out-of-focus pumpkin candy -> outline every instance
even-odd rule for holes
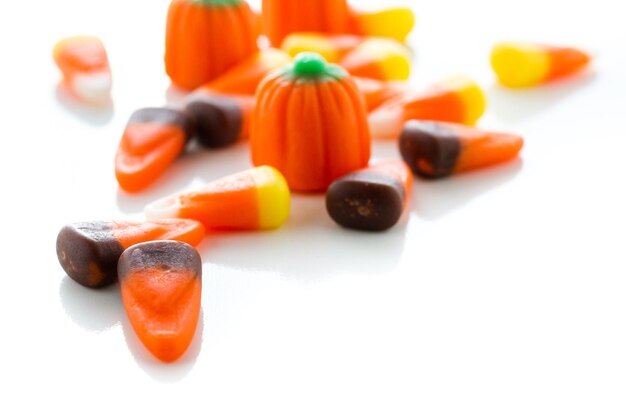
[[[168,12],[166,32],[165,69],[173,83],[180,88],[191,90],[216,78],[241,61],[255,53],[258,49],[257,42],[258,34],[258,18],[244,0],[172,0]]]
[[[270,165],[282,172],[292,190],[303,192],[323,192],[334,179],[368,165],[371,143],[365,106],[362,95],[349,75],[339,66],[327,63],[320,55],[313,53],[300,53],[294,62],[283,69],[268,75],[259,87],[257,94],[257,105],[252,116],[250,137],[252,160],[255,165]]]
[[[351,19],[350,11],[346,0],[263,0],[262,8],[263,30],[268,37],[272,45],[278,47],[287,35],[296,32],[314,32],[336,34],[350,33]]]

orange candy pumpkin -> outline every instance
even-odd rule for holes
[[[300,53],[294,62],[283,69],[268,75],[260,85],[257,94],[257,105],[252,115],[250,138],[252,159],[255,165],[270,165],[279,170],[285,177],[291,190],[305,192],[322,192],[337,178],[367,165],[370,157],[371,140],[363,97],[350,76],[339,66],[327,63],[320,55],[312,53]]]
[[[315,32],[339,34],[351,32],[351,13],[346,0],[263,0],[262,9],[262,21],[264,33],[268,36],[271,44],[278,47],[286,36],[294,32]]]
[[[165,70],[174,84],[179,87],[191,90],[217,77],[258,50],[257,42],[258,34],[258,18],[244,0],[173,0],[169,7],[166,31]]]

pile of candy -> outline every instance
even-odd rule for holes
[[[244,0],[173,0],[169,8],[166,32],[165,70],[175,86],[189,92],[182,107],[141,108],[131,115],[120,142],[115,160],[115,173],[121,189],[133,193],[141,192],[166,170],[193,140],[208,148],[222,148],[249,137],[251,158],[254,168],[216,180],[198,190],[174,195],[148,205],[145,210],[146,222],[95,222],[66,225],[57,236],[57,252],[61,265],[72,279],[92,289],[120,281],[123,302],[133,327],[147,348],[162,361],[173,361],[182,355],[191,341],[200,311],[202,263],[194,247],[203,239],[206,230],[258,230],[279,228],[289,218],[291,192],[326,193],[327,214],[342,227],[372,231],[387,230],[397,223],[408,203],[414,174],[426,178],[439,178],[515,159],[524,144],[521,135],[488,131],[473,127],[487,108],[483,89],[471,80],[461,76],[443,80],[420,92],[404,83],[411,74],[411,54],[404,42],[414,25],[414,16],[409,8],[394,8],[372,13],[355,12],[344,0],[264,0],[262,14],[255,13]],[[499,43],[492,49],[491,64],[501,85],[515,88],[530,87],[564,77],[583,69],[591,58],[578,49],[519,43]],[[111,74],[103,44],[93,37],[73,37],[58,42],[53,55],[63,75],[63,85],[76,97],[91,104],[110,101]],[[397,141],[401,159],[370,163],[372,138]],[[259,37],[265,36],[270,46],[259,50]]]

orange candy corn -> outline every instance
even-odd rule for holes
[[[197,90],[187,98],[186,111],[194,121],[196,132],[196,138],[203,146],[211,148],[220,148],[234,144],[237,140],[248,137],[250,128],[250,118],[256,102],[254,96],[217,93],[202,88]]]
[[[170,241],[154,241],[135,245],[124,251],[119,260],[118,267],[122,301],[130,322],[136,334],[147,349],[160,360],[166,362],[175,361],[186,351],[194,336],[200,312],[202,285],[202,262],[199,254],[193,247],[185,243]]]
[[[271,48],[258,52],[237,64],[226,72],[200,88],[204,90],[221,93],[243,95],[254,95],[258,86],[264,77],[272,71],[283,67],[291,62],[291,57],[285,52],[279,49]]]
[[[353,50],[365,40],[363,37],[349,34],[333,35],[314,32],[301,32],[290,34],[285,38],[280,48],[293,57],[302,52],[314,52],[319,54],[327,61],[333,63],[337,63],[348,53]]]
[[[147,206],[145,212],[146,216],[151,219],[168,218],[173,217],[194,219],[203,223],[208,230],[257,230],[278,228],[285,222],[289,214],[290,196],[287,184],[283,176],[274,168],[267,166],[261,166],[213,181],[198,191],[179,194],[168,197]]]
[[[353,229],[376,231],[388,229],[397,223],[409,198],[412,186],[413,177],[409,168],[403,161],[391,160],[372,164],[368,167],[346,175],[333,182],[327,190],[326,199],[326,209],[333,220],[342,226]]]
[[[164,219],[158,221],[136,222],[110,221],[100,221],[73,223],[63,227],[58,235],[56,245],[57,255],[61,265],[69,277],[82,285],[92,288],[101,287],[113,283],[117,278],[117,263],[120,256],[125,249],[135,244],[153,240],[175,240],[182,241],[195,246],[203,239],[205,232],[202,224],[194,220],[176,219]]]
[[[133,113],[126,127],[117,151],[115,162],[115,174],[121,188],[129,192],[138,192],[147,186],[166,170],[183,151],[187,142],[193,133],[193,125],[191,117],[187,114],[177,110],[165,108],[144,108]]]
[[[523,43],[503,42],[494,46],[491,53],[491,64],[501,84],[508,87],[517,88],[532,87],[565,77],[575,73],[587,66],[591,59],[587,53],[575,48]]]
[[[433,85],[422,92],[405,94],[382,105],[369,115],[369,124],[374,138],[398,138],[406,121],[413,119],[424,120],[444,121],[472,125],[482,116],[486,107],[486,100],[482,89],[473,81],[464,77],[453,77]]]
[[[392,39],[384,38],[367,38],[361,44],[347,54],[340,60],[339,64],[351,74],[355,76],[377,79],[382,81],[399,80],[406,80],[409,78],[411,69],[411,54],[407,47],[401,43]]]
[[[386,82],[368,78],[354,77],[353,78],[358,88],[362,93],[364,97],[367,111],[370,112],[381,106],[383,104],[408,93],[408,87],[405,83],[399,82]]]
[[[107,104],[110,100],[110,94],[112,82],[112,78],[106,51],[103,44],[98,38],[90,36],[76,36],[63,39],[56,44],[53,51],[53,58],[63,76],[63,84],[71,95],[89,104]]]
[[[427,178],[439,178],[454,174],[501,163],[515,158],[523,146],[523,138],[513,134],[483,131],[479,129],[458,124],[441,122],[419,121],[412,120],[406,123],[400,139],[400,151],[403,158],[411,168],[415,174]]]

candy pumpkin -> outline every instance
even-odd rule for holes
[[[176,86],[186,89],[193,89],[212,80],[257,51],[258,25],[257,17],[244,0],[173,0],[169,7],[166,32],[165,67],[168,75]]]
[[[255,165],[270,165],[282,172],[293,191],[311,192],[324,191],[333,180],[352,171],[366,166],[369,160],[371,143],[364,101],[353,80],[341,67],[326,62],[320,55],[313,53],[300,53],[294,62],[283,69],[268,75],[261,84],[257,92],[257,105],[252,115],[250,136],[252,160]]]
[[[271,44],[278,47],[286,36],[294,32],[315,32],[339,34],[344,33],[350,33],[351,27],[351,13],[347,4],[346,0],[263,0],[262,9],[262,23],[264,32],[268,37]]]

